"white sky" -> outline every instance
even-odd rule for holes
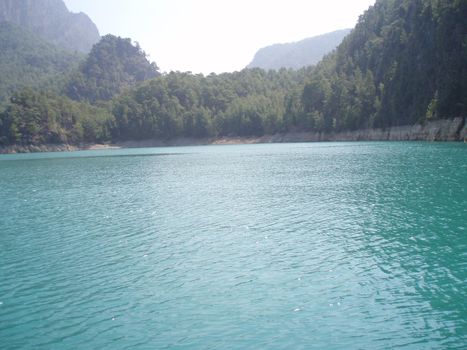
[[[150,60],[155,61],[162,71],[177,70],[208,74],[212,72],[229,72],[242,69],[251,62],[256,51],[262,47],[276,43],[296,41],[335,30],[354,27],[359,17],[376,0],[64,0],[71,12],[86,12],[96,24],[102,36],[109,33],[136,40],[150,56]]]

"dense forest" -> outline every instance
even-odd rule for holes
[[[54,89],[57,93],[65,87],[66,74],[77,67],[82,57],[80,54],[72,53],[62,50],[51,44],[34,34],[27,31],[16,25],[5,22],[0,24],[0,70],[1,74],[0,85],[0,102],[7,100],[12,93],[24,87],[43,88]]]
[[[133,45],[130,39],[124,39],[111,35],[107,35],[100,40],[92,49],[87,58],[80,66],[78,70],[73,74],[67,86],[67,93],[70,98],[77,100],[86,100],[91,102],[104,101],[109,100],[127,88],[135,87],[139,82],[156,77],[159,74],[157,65],[148,61],[144,52],[137,44]]]
[[[307,75],[305,70],[298,72],[283,70],[278,72],[253,69],[234,73],[204,76],[173,72],[146,83],[134,90],[130,90],[113,100],[112,111],[116,121],[116,127],[113,133],[115,139],[133,139],[162,138],[167,139],[180,136],[203,137],[207,136],[234,135],[244,136],[270,134],[286,131],[292,122],[288,120],[284,102],[288,92],[303,84],[303,77]]]
[[[294,131],[320,131],[327,132],[414,124],[442,118],[467,116],[467,2],[462,0],[378,0],[360,19],[356,27],[336,50],[324,58],[318,65],[295,71],[290,70],[266,71],[259,69],[246,69],[240,72],[206,76],[177,72],[161,74],[154,63],[148,61],[143,50],[130,40],[108,35],[96,44],[85,60],[71,70],[62,89],[26,89],[16,92],[0,113],[0,144],[69,143],[156,139],[166,140],[176,137],[256,136]]]
[[[303,90],[302,101],[303,111],[313,124],[317,123],[326,130],[343,130],[401,125],[408,125],[436,118],[449,118],[467,115],[467,1],[460,0],[380,0],[362,16],[357,26],[338,48],[335,53],[320,63],[313,72]]]
[[[52,93],[40,92],[26,88],[18,92],[14,93],[9,104],[6,109],[0,116],[0,143],[5,145],[12,144],[34,145],[43,144],[76,144],[84,142],[104,142],[110,139],[109,131],[114,119],[107,109],[94,106],[87,103],[73,101],[69,98]]]

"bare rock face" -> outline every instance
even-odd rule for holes
[[[368,129],[352,131],[346,131],[334,133],[307,132],[285,134],[279,142],[303,142],[326,141],[462,141],[467,142],[467,129],[466,118],[459,117],[457,118],[433,121],[423,124],[419,124],[403,126],[397,126],[384,129]]]
[[[65,49],[86,53],[90,51],[93,45],[100,40],[100,36],[97,27],[87,15],[83,13],[76,14],[69,12],[63,0],[0,0],[0,22],[10,22],[35,33],[50,42]]]
[[[467,142],[467,121],[464,125],[463,129],[460,132],[459,137],[459,141]]]
[[[418,124],[406,126],[398,126],[385,129],[371,129],[337,133],[327,136],[330,140],[343,141],[357,141],[361,140],[386,141],[463,141],[465,137],[462,133],[467,131],[461,131],[465,129],[465,119],[460,117],[458,118],[432,121],[424,124]]]

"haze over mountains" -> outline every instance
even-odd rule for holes
[[[0,0],[0,72],[1,76],[0,85],[0,103],[5,100],[13,93],[24,87],[40,88],[58,91],[62,89],[68,75],[100,39],[100,35],[96,26],[86,14],[82,13],[76,14],[69,12],[63,0]]]
[[[62,48],[72,51],[77,51],[83,53],[89,52],[94,44],[100,40],[99,32],[96,26],[86,14],[82,13],[77,14],[69,12],[65,4],[62,0],[0,0],[0,22],[7,22],[15,24],[20,27],[36,34],[50,42]]]
[[[298,69],[316,64],[327,54],[334,50],[351,31],[351,29],[343,29],[291,43],[275,44],[261,49],[257,52],[252,62],[246,68],[261,68],[267,70],[271,69],[276,70],[283,68]]]
[[[0,72],[1,76],[0,83],[0,103],[5,100],[14,92],[26,86],[30,87],[46,89],[53,89],[57,90],[60,83],[69,72],[76,67],[82,58],[82,54],[65,50],[60,48],[39,36],[17,25],[7,22],[2,22],[0,26]]]

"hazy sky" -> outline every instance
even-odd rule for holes
[[[109,33],[125,37],[129,37],[138,42],[163,71],[177,70],[208,74],[240,70],[250,63],[255,53],[259,48],[276,43],[296,41],[335,30],[354,27],[359,17],[376,0],[64,0],[71,12],[86,12],[96,24],[102,36]]]

